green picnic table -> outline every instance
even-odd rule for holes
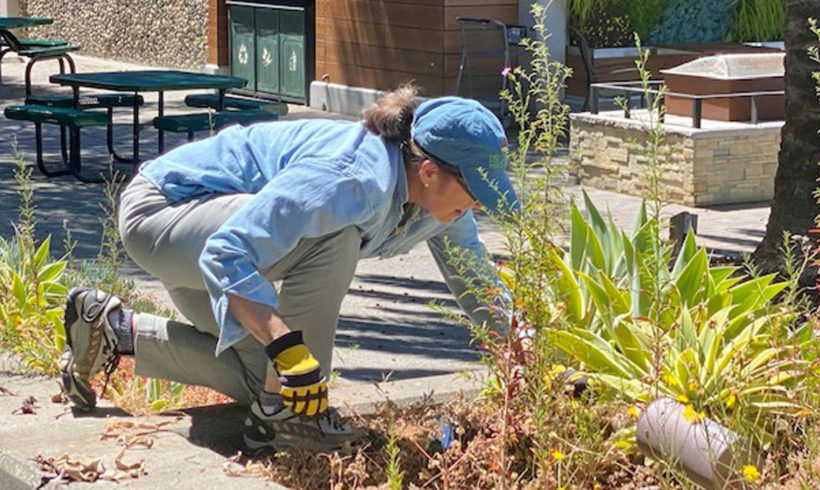
[[[128,159],[118,157],[118,161],[132,161],[135,172],[140,162],[139,153],[140,114],[137,100],[140,92],[158,92],[158,117],[164,116],[164,92],[171,91],[202,89],[218,90],[218,100],[217,111],[224,110],[225,90],[233,88],[241,88],[246,84],[246,80],[238,77],[174,70],[138,70],[136,71],[75,73],[54,75],[50,77],[50,82],[72,87],[75,101],[75,107],[79,107],[80,89],[82,87],[113,91],[134,93],[133,120],[133,147],[132,158]],[[158,145],[160,154],[164,151],[164,139],[163,132],[160,128],[158,135]]]
[[[30,27],[41,25],[53,24],[53,19],[46,17],[0,17],[0,29],[6,30],[11,29]]]
[[[58,59],[61,74],[65,72],[64,60],[68,62],[71,73],[76,71],[73,58],[67,53],[81,49],[75,45],[68,45],[65,41],[57,40],[27,39],[20,39],[10,30],[14,29],[52,24],[54,19],[43,17],[0,17],[0,64],[7,53],[14,52],[19,56],[30,58],[25,70],[25,85],[27,97],[31,95],[31,71],[35,63],[43,59]],[[0,82],[3,74],[0,70]]]

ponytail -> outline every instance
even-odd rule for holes
[[[410,137],[413,114],[417,106],[416,99],[418,88],[411,82],[400,87],[394,91],[388,92],[380,98],[372,105],[363,111],[364,124],[367,129],[381,136],[387,140],[400,143],[408,142]]]

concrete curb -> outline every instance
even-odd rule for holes
[[[31,470],[30,466],[16,459],[6,452],[0,452],[0,488],[7,490],[25,490],[38,488],[41,481],[41,475]]]
[[[94,482],[95,487],[128,485],[133,488],[156,488],[158,478],[169,478],[168,484],[178,489],[193,488],[202,490],[224,488],[225,482],[219,483],[218,478],[225,478],[220,468],[226,457],[234,454],[241,441],[241,432],[247,408],[237,405],[216,405],[183,410],[186,417],[171,425],[169,431],[179,436],[159,440],[144,458],[149,464],[149,477],[120,483]],[[42,474],[32,460],[31,439],[40,439],[33,444],[41,454],[45,451],[57,454],[83,454],[99,440],[98,435],[104,419],[79,415],[55,423],[49,412],[61,409],[43,401],[37,421],[21,418],[9,419],[21,425],[6,436],[0,436],[6,442],[20,439],[22,448],[17,454],[12,444],[5,444],[0,451],[0,489],[25,490],[40,487]],[[423,401],[439,404],[460,398],[473,399],[479,395],[485,379],[482,371],[470,371],[421,378],[346,386],[331,390],[332,400],[343,415],[371,416],[375,414],[379,405],[388,401],[401,408]],[[16,382],[14,403],[31,392],[44,401],[44,394],[54,390],[54,378],[8,377],[0,373],[3,384]],[[243,488],[287,488],[258,478],[230,479]],[[104,402],[98,409],[100,418],[107,412],[112,417],[127,420]],[[159,420],[176,414],[139,417],[143,421]],[[173,453],[182,463],[170,468],[167,459]],[[56,488],[56,482],[40,488]],[[61,437],[51,437],[58,431]],[[95,448],[107,452],[104,446]],[[72,483],[81,487],[84,483]]]

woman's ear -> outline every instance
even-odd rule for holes
[[[429,159],[424,159],[421,163],[419,167],[419,178],[421,183],[424,187],[428,187],[436,176],[440,169],[437,164],[433,161]]]

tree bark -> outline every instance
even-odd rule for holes
[[[752,257],[764,271],[782,271],[783,257],[781,247],[783,233],[807,235],[820,209],[814,194],[820,174],[820,133],[820,106],[811,72],[820,70],[820,66],[810,59],[807,52],[809,46],[818,42],[817,37],[810,31],[807,21],[809,17],[820,17],[820,0],[785,0],[786,15],[785,38],[786,55],[785,70],[786,113],[774,186],[774,196],[765,236]]]

